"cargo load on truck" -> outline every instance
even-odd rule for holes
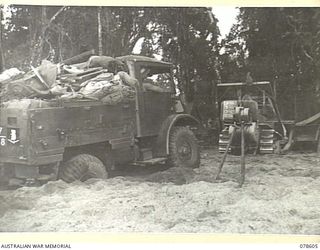
[[[134,85],[128,81],[127,73],[120,70],[121,61],[114,59],[110,59],[111,57],[105,57],[93,56],[88,61],[81,64],[67,65],[54,64],[48,61],[44,60],[37,69],[31,66],[32,70],[24,74],[18,74],[13,70],[5,72],[0,77],[0,79],[5,79],[1,83],[1,90],[0,97],[2,102],[13,100],[29,98],[34,99],[50,100],[54,99],[66,101],[84,99],[99,100],[107,104],[113,105],[125,100],[135,99],[135,92]],[[117,70],[115,66],[109,66],[114,62],[118,62],[118,64],[113,63],[113,65],[117,65]],[[7,74],[11,72],[15,73],[12,77]],[[105,62],[107,58],[109,63]]]

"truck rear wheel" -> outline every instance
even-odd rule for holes
[[[179,167],[194,168],[199,167],[200,161],[200,156],[199,147],[195,136],[189,128],[185,127],[174,127],[170,133],[169,144],[169,158],[168,160],[170,165],[174,167]]]
[[[60,170],[60,178],[64,181],[70,183],[76,180],[83,181],[87,180],[91,178],[108,179],[108,174],[104,165],[97,157],[87,154],[80,154],[75,156],[69,160],[63,163]]]

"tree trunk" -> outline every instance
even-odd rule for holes
[[[36,44],[35,44],[32,52],[31,63],[31,64],[36,65],[38,65],[39,64],[41,60],[42,48],[43,46],[45,29],[47,17],[46,12],[46,8],[47,7],[43,6],[41,8],[41,20],[40,33],[37,38],[36,40]]]
[[[104,43],[104,54],[109,56],[113,56],[112,50],[113,46],[112,41],[111,32],[110,32],[112,24],[112,12],[110,8],[111,7],[104,7],[103,10],[103,23],[104,35],[103,39]]]
[[[102,38],[102,30],[101,19],[101,15],[102,7],[100,7],[102,6],[98,7],[98,13],[97,17],[98,25],[98,52],[99,56],[102,56],[103,55]]]
[[[59,14],[63,12],[66,8],[65,6],[61,7],[48,21],[47,17],[47,7],[43,6],[41,8],[41,24],[39,28],[34,31],[38,33],[40,29],[40,33],[37,37],[32,51],[31,64],[36,65],[37,65],[41,62],[43,49],[44,44],[46,37],[46,31],[50,26],[52,22],[56,19]]]

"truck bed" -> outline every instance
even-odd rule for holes
[[[125,102],[114,105],[110,105],[104,104],[98,101],[84,100],[80,100],[64,102],[55,101],[30,103],[24,100],[22,102],[16,101],[1,108],[0,119],[0,134],[2,143],[0,147],[0,163],[10,163],[30,165],[39,165],[61,160],[64,152],[65,148],[104,142],[110,142],[112,146],[121,143],[130,143],[135,134],[135,102]]]

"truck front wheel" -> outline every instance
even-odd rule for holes
[[[87,154],[80,154],[75,156],[62,164],[59,175],[60,179],[68,183],[70,183],[76,180],[83,181],[93,178],[105,179],[108,178],[108,174],[104,165],[97,157]]]
[[[170,165],[174,167],[179,167],[194,168],[199,167],[200,161],[200,156],[199,147],[195,136],[189,128],[185,127],[174,127],[170,133],[169,144],[169,158],[168,160]]]

